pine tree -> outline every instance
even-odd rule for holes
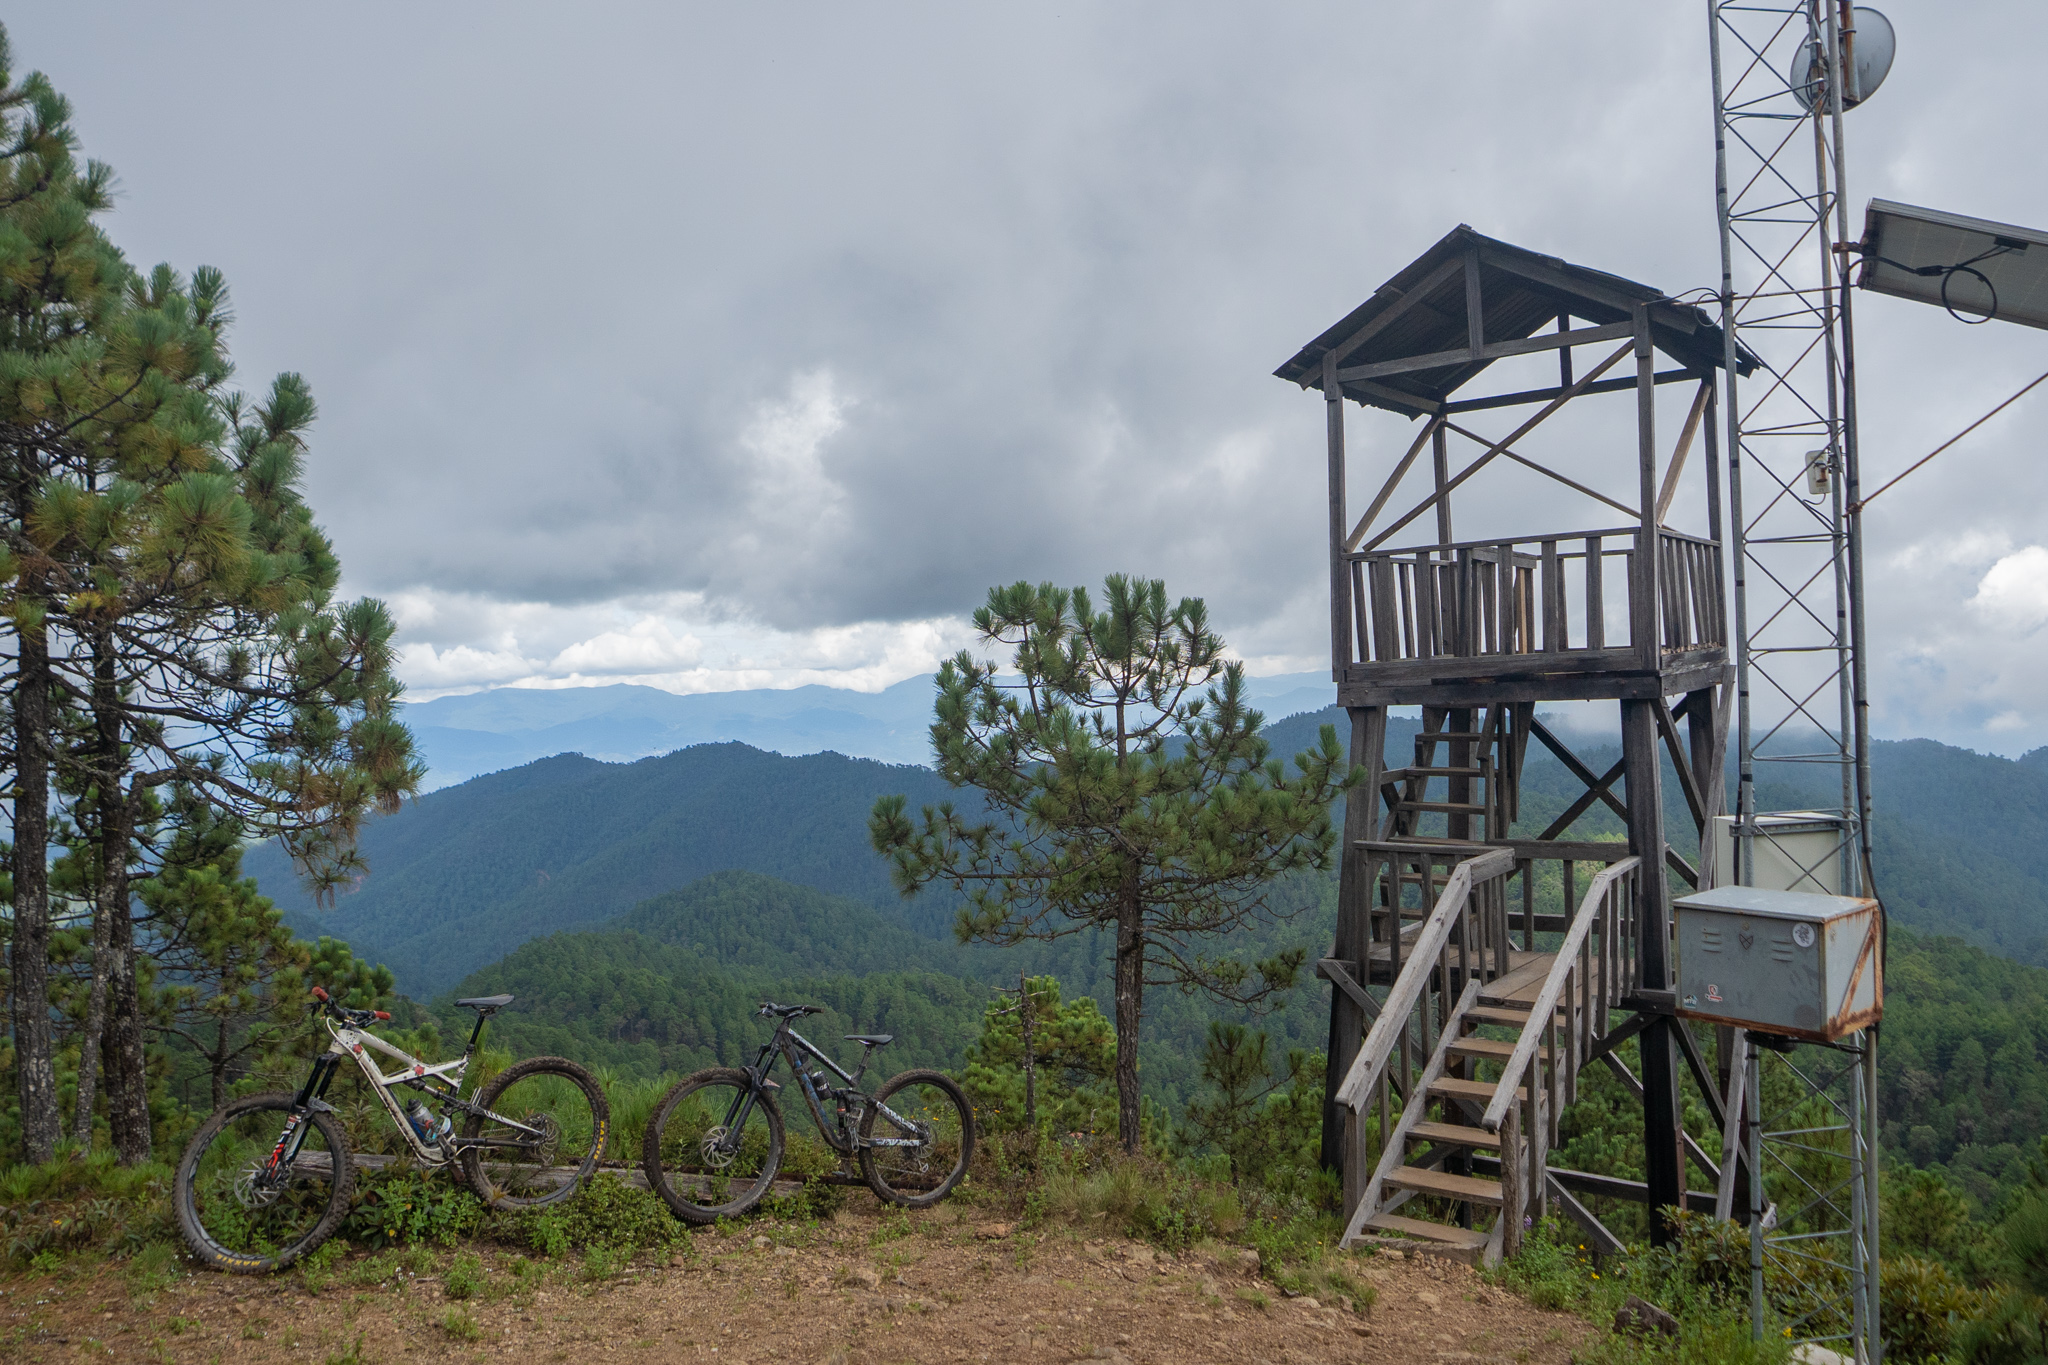
[[[0,547],[0,575],[9,587],[0,606],[14,661],[8,684],[12,724],[13,919],[9,954],[16,1076],[25,1156],[32,1161],[49,1161],[59,1136],[48,964],[51,932],[48,877],[53,717],[49,625],[54,569],[26,535],[46,479],[77,466],[66,432],[79,413],[72,400],[93,388],[88,378],[101,350],[98,333],[121,304],[126,265],[92,220],[110,205],[111,172],[97,163],[78,164],[69,106],[38,72],[16,82],[4,32],[0,32],[0,523],[7,543]]]
[[[371,810],[391,810],[423,775],[399,722],[389,615],[377,601],[336,602],[339,564],[299,493],[313,400],[302,379],[284,374],[253,404],[234,388],[221,339],[231,317],[219,271],[133,273],[91,224],[106,205],[106,169],[74,166],[67,108],[38,75],[11,86],[0,79],[0,383],[0,582],[14,647],[14,1011],[25,1156],[47,1160],[57,1133],[49,1008],[49,819],[53,762],[70,764],[71,826],[91,831],[96,907],[83,1055],[104,1058],[109,1120],[121,1159],[138,1162],[151,1152],[142,985],[130,906],[139,825],[159,789],[176,783],[253,837],[280,836],[317,890],[325,892],[359,869],[354,836]],[[82,1070],[81,1111],[91,1102],[89,1060]],[[77,730],[84,738],[58,748],[54,737]]]
[[[906,896],[936,881],[967,896],[955,929],[961,938],[1008,943],[1100,930],[1113,934],[1119,1138],[1134,1153],[1140,1141],[1138,1050],[1145,987],[1165,984],[1256,1008],[1293,984],[1306,952],[1298,948],[1257,963],[1210,953],[1207,941],[1274,916],[1263,895],[1269,880],[1298,868],[1326,868],[1335,840],[1327,808],[1361,773],[1345,771],[1333,727],[1323,726],[1318,749],[1297,755],[1291,778],[1259,734],[1264,718],[1244,701],[1242,665],[1225,662],[1223,641],[1207,627],[1205,605],[1190,597],[1169,606],[1163,582],[1111,575],[1098,614],[1086,590],[1022,583],[993,590],[973,621],[982,642],[1010,649],[1009,676],[966,650],[939,670],[932,737],[939,772],[952,786],[976,789],[993,819],[972,821],[946,803],[912,822],[899,795],[876,802],[870,835]]]

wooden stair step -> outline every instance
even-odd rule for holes
[[[1541,953],[1533,956],[1507,973],[1482,987],[1479,1004],[1512,1007],[1520,1004],[1525,1011],[1530,1003],[1514,999],[1518,992],[1529,990],[1532,995],[1539,992],[1549,973],[1555,954]]]
[[[1400,810],[1439,813],[1482,813],[1489,809],[1485,803],[1439,801],[1417,801],[1403,800],[1398,803]]]
[[[1429,1120],[1418,1120],[1409,1130],[1409,1137],[1414,1140],[1450,1145],[1498,1150],[1500,1137],[1481,1128],[1445,1123]]]
[[[1449,1174],[1431,1169],[1414,1167],[1399,1167],[1385,1178],[1385,1183],[1427,1194],[1498,1207],[1504,1201],[1499,1180]]]
[[[1377,1213],[1366,1219],[1363,1226],[1381,1231],[1394,1232],[1444,1244],[1476,1249],[1484,1247],[1490,1236],[1487,1232],[1427,1222],[1390,1213]]]
[[[1459,741],[1491,743],[1497,736],[1482,732],[1454,732],[1448,731],[1428,732],[1418,732],[1415,737],[1416,743],[1431,742],[1454,742]]]
[[[1481,777],[1489,770],[1480,767],[1464,766],[1411,766],[1403,770],[1403,775],[1410,777]]]
[[[1452,1055],[1505,1059],[1512,1056],[1517,1046],[1516,1042],[1498,1040],[1475,1036],[1468,1036],[1449,1040],[1445,1049]]]
[[[1498,1084],[1494,1082],[1471,1081],[1453,1077],[1443,1077],[1429,1084],[1428,1093],[1433,1096],[1467,1100],[1489,1104],[1495,1096]]]
[[[1467,1010],[1463,1018],[1473,1023],[1516,1028],[1524,1027],[1531,1015],[1531,1010],[1510,1007],[1478,1005]]]

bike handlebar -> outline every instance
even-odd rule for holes
[[[756,1013],[763,1018],[772,1017],[793,1018],[823,1012],[823,1007],[808,1005],[784,1006],[771,1001],[762,1001]]]
[[[391,1018],[389,1012],[381,1010],[359,1010],[346,1007],[333,1000],[325,989],[316,985],[310,991],[317,1003],[315,1007],[332,1017],[352,1025],[360,1026],[374,1022],[387,1021]]]

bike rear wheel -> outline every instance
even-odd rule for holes
[[[181,1234],[196,1258],[215,1268],[236,1273],[264,1273],[284,1269],[328,1240],[347,1215],[354,1171],[344,1131],[330,1114],[314,1110],[297,1121],[304,1134],[290,1163],[272,1170],[269,1163],[291,1123],[295,1096],[282,1093],[252,1095],[231,1102],[210,1116],[187,1145],[175,1176],[174,1197]]]
[[[773,1096],[765,1090],[754,1092],[747,1072],[734,1068],[710,1068],[690,1075],[672,1087],[659,1102],[647,1128],[642,1163],[648,1182],[679,1218],[697,1226],[745,1213],[766,1194],[779,1168],[785,1141],[783,1120]]]
[[[583,1067],[559,1057],[537,1057],[515,1064],[496,1077],[480,1094],[475,1105],[499,1117],[467,1113],[461,1131],[460,1165],[472,1189],[493,1208],[514,1209],[544,1206],[569,1197],[591,1173],[602,1156],[609,1128],[609,1106],[596,1079]]]
[[[860,1155],[863,1173],[871,1189],[886,1202],[909,1208],[927,1208],[944,1199],[964,1177],[973,1153],[974,1133],[971,1108],[958,1086],[942,1072],[912,1069],[889,1080],[866,1107],[859,1132],[864,1143]]]

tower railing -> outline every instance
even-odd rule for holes
[[[1517,864],[1512,850],[1496,849],[1457,862],[1428,915],[1407,945],[1407,964],[1400,971],[1336,1096],[1361,1114],[1375,1097],[1384,1116],[1391,1101],[1406,1102],[1415,1070],[1436,1048],[1445,998],[1454,996],[1466,981],[1493,980],[1510,970],[1512,948],[1505,883]]]
[[[1541,654],[1573,656],[1556,661],[1563,667],[1593,669],[1620,665],[1636,652],[1641,606],[1636,565],[1645,533],[1639,528],[1618,528],[1507,539],[1448,543],[1349,553],[1355,665],[1419,665],[1428,673],[1438,659]],[[1661,528],[1657,533],[1657,600],[1653,631],[1664,651],[1680,651],[1723,646],[1728,642],[1720,547],[1715,541]]]
[[[1611,1013],[1637,986],[1637,927],[1634,880],[1641,860],[1634,855],[1609,866],[1595,877],[1572,920],[1510,1057],[1504,1062],[1496,1091],[1481,1119],[1482,1128],[1499,1134],[1519,1109],[1518,1143],[1502,1145],[1503,1171],[1515,1170],[1524,1203],[1510,1213],[1540,1218],[1546,1207],[1548,1154],[1558,1140],[1562,1110],[1577,1099],[1577,1077],[1598,1043],[1610,1030]],[[1514,1253],[1522,1218],[1515,1216],[1506,1229],[1504,1254]],[[1532,1070],[1541,1083],[1528,1084]]]

